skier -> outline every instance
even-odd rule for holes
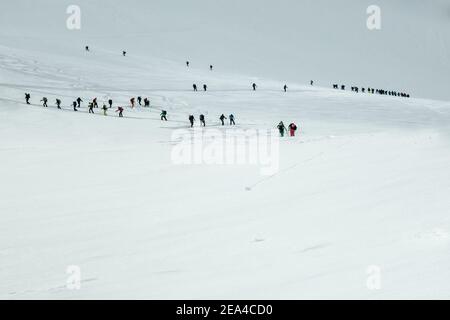
[[[206,92],[207,90],[207,86],[205,83],[203,86],[204,91]]]
[[[142,97],[140,96],[138,96],[137,99],[139,105],[141,106]]]
[[[146,107],[150,107],[150,100],[148,98],[144,98],[144,106]]]
[[[199,117],[201,125],[204,127],[206,126],[205,119],[205,117],[202,113]]]
[[[73,101],[73,105],[74,111],[78,111],[77,108],[77,101]]]
[[[56,105],[58,109],[61,109],[61,100],[60,99],[56,99]]]
[[[224,115],[223,113],[220,117],[220,118],[222,125],[223,127],[224,125],[224,120],[227,119]]]
[[[256,83],[254,83],[252,84],[253,90],[254,91],[256,91],[257,86]]]
[[[190,123],[191,127],[191,129],[194,125],[194,123],[195,119],[193,115],[190,115],[189,118]]]
[[[123,113],[124,109],[123,108],[119,106],[115,112],[119,112],[119,117],[123,117]]]
[[[130,99],[131,107],[134,108],[135,104],[135,98],[134,97]]]
[[[78,104],[78,108],[82,107],[81,106],[81,102],[83,102],[83,101],[79,96],[76,100]]]
[[[91,101],[88,105],[89,109],[89,113],[95,114],[94,113],[94,109],[93,111],[94,105],[93,101],[92,103]]]
[[[285,131],[287,131],[287,129],[282,121],[281,121],[277,127],[279,131],[281,137],[285,137],[284,136]]]
[[[230,126],[233,125],[235,125],[234,116],[235,115],[231,114],[229,116]]]
[[[288,87],[286,86],[288,85],[284,85],[283,90],[284,88],[284,92],[287,92]]]
[[[44,96],[42,100],[39,101],[43,102],[43,107],[48,107],[47,103],[48,99],[45,97]]]
[[[109,108],[112,108],[113,100],[111,99],[108,100]]]
[[[190,63],[189,61],[186,61],[186,66],[189,67]]]
[[[289,128],[290,136],[293,137],[295,136],[295,133],[297,129],[297,125],[296,127],[295,123],[291,123],[288,128]]]
[[[123,56],[125,57],[127,53],[126,51],[123,51]]]
[[[341,85],[341,90],[345,90],[346,85],[345,87],[345,85]]]
[[[86,46],[85,49],[88,53],[89,51],[89,46]]]
[[[94,98],[93,101],[93,106],[96,108],[98,108],[97,98]]]
[[[104,103],[102,108],[104,116],[107,116],[107,112],[108,108],[107,109],[106,103],[105,105]]]
[[[193,84],[193,87],[194,91],[197,91],[197,85],[195,84]]]
[[[310,82],[311,87],[312,86],[314,85],[314,81],[312,79]]]
[[[26,104],[30,105],[28,104],[30,104],[29,99],[30,101],[31,95],[29,93],[25,93],[25,96]]]
[[[213,69],[213,65],[210,65],[210,71],[214,70]]]
[[[163,110],[162,109],[160,116],[161,116],[161,120],[163,120],[167,121],[167,116],[166,118],[167,114],[167,111]]]

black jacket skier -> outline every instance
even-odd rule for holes
[[[145,107],[149,107],[150,105],[150,100],[148,98],[144,98],[144,105]]]
[[[48,99],[45,97],[44,96],[42,100],[39,101],[43,102],[43,106],[46,107],[48,107],[47,103]]]
[[[205,127],[206,125],[205,121],[205,117],[202,113],[199,117],[199,118],[201,125]]]
[[[56,99],[56,105],[58,109],[61,109],[61,100],[60,99]]]
[[[287,129],[282,121],[281,121],[277,127],[279,131],[281,137],[285,137],[284,136],[285,131],[287,131]]]
[[[77,108],[77,101],[73,101],[73,105],[72,103],[74,110],[74,111],[78,111]]]
[[[234,115],[232,114],[230,114],[229,117],[230,125],[235,125]]]
[[[143,97],[138,96],[137,99],[139,105],[141,106],[142,98]]]
[[[221,123],[223,127],[224,125],[224,120],[227,119],[224,115],[223,113],[220,117]]]
[[[91,101],[88,106],[89,108],[89,113],[95,114],[94,113],[94,109],[93,111],[94,105],[93,101],[92,103]]]
[[[79,96],[76,100],[78,104],[78,108],[82,107],[81,106],[81,102],[83,102],[83,101]]]
[[[197,85],[195,84],[193,84],[193,90],[196,91],[197,91]]]
[[[163,110],[162,109],[160,116],[161,116],[161,120],[167,121],[167,116],[166,118],[167,114],[167,111]]]
[[[189,118],[190,123],[191,127],[191,129],[194,125],[194,123],[195,119],[193,115],[190,115]]]
[[[26,104],[30,104],[29,99],[30,101],[31,95],[29,93],[25,93],[25,96]]]
[[[205,83],[203,86],[204,91],[207,91],[207,86]]]
[[[283,90],[284,88],[284,92],[287,92],[288,87],[286,86],[288,85],[284,85]]]
[[[110,99],[108,100],[109,108],[111,108],[112,107],[113,101],[114,100]]]
[[[254,83],[252,84],[253,90],[254,91],[256,91],[257,86],[256,83]]]

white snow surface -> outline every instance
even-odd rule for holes
[[[365,29],[366,9],[370,1],[276,1],[111,1],[77,1],[82,10],[82,30],[69,32],[65,26],[69,1],[19,0],[0,4],[0,299],[270,299],[446,299],[450,298],[450,171],[449,34],[449,1],[378,1],[384,13],[383,28],[377,35]],[[205,113],[208,125],[218,130],[230,129],[218,126],[220,113],[236,115],[237,129],[272,129],[281,121],[300,125],[300,136],[280,139],[280,171],[272,176],[262,176],[257,165],[175,165],[170,157],[175,143],[171,138],[175,129],[189,129],[187,115]],[[332,82],[348,84],[409,91],[415,98],[407,99],[331,90]],[[111,96],[116,105],[126,106],[123,119],[110,109],[107,116],[87,114],[86,104],[95,96],[101,104]],[[72,291],[67,287],[67,266],[81,267],[81,289]],[[151,108],[128,108],[128,100],[139,95],[151,98]],[[76,114],[70,104],[78,95],[86,101]],[[208,92],[192,92],[191,85],[208,83]],[[168,122],[159,121],[160,109],[168,110]],[[24,105],[24,92],[32,93],[32,105]],[[43,108],[38,101],[44,96],[49,97],[49,108]],[[57,110],[53,102],[58,96],[63,102],[63,110]],[[371,287],[376,269],[379,287]],[[257,92],[250,91],[252,81],[259,85]],[[287,94],[281,89],[286,82],[289,87]],[[313,78],[318,86],[306,85]],[[83,51],[88,44],[92,52]]]

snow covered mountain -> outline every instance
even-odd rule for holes
[[[228,298],[246,299],[357,298],[450,298],[450,198],[450,122],[449,1],[377,1],[382,13],[382,30],[369,31],[366,26],[368,1],[203,1],[76,1],[81,10],[81,30],[67,30],[66,22],[71,1],[19,0],[1,4],[0,17],[0,220],[0,299],[169,298],[173,299]],[[176,165],[172,155],[180,140],[174,133],[212,132],[237,137],[252,130],[274,129],[280,121],[298,123],[301,133],[296,137],[279,139],[279,172],[265,177],[257,165]],[[333,83],[407,91],[414,96],[410,99],[330,89]],[[115,106],[125,106],[124,119],[110,108],[105,118],[99,109],[88,115],[87,102],[96,96],[101,104],[111,98]],[[188,116],[206,114],[207,129],[189,129]],[[129,108],[130,97],[150,97],[151,107]],[[237,127],[220,127],[220,114],[235,114]],[[70,104],[80,96],[84,105],[75,113]],[[193,137],[186,145],[212,139],[208,136]],[[160,110],[167,110],[169,122],[160,121]],[[24,103],[24,92],[31,93],[31,106]],[[62,99],[62,111],[53,106],[56,98]],[[40,99],[49,98],[49,108],[41,107]],[[192,83],[199,84],[199,92],[192,92]],[[257,91],[251,91],[251,83],[258,83]],[[203,84],[208,84],[208,92],[200,92]]]

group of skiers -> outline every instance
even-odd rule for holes
[[[98,103],[97,98],[95,98],[88,103],[88,112],[94,114],[94,109],[99,107]],[[78,111],[79,108],[81,108],[81,103],[84,101],[79,97],[74,101],[72,102],[72,106],[74,111]],[[140,96],[136,98],[138,103],[141,107],[143,102],[144,107],[150,107],[150,100],[147,98],[142,99]],[[48,107],[48,97],[43,97],[40,101],[44,107]],[[25,93],[25,98],[26,104],[30,104],[31,95],[29,93]],[[57,98],[55,102],[58,109],[62,109],[61,107],[62,101]],[[104,115],[107,115],[108,106],[104,103],[102,108]],[[135,99],[134,97],[130,99],[131,108],[135,108]],[[122,117],[124,108],[120,107],[115,112],[119,112],[119,116]],[[109,108],[112,108],[113,100],[109,98],[108,102]]]
[[[225,120],[228,119],[229,119],[229,126],[236,125],[235,120],[235,118],[233,114],[230,114],[228,118],[223,114],[219,117],[220,122],[221,120],[221,125],[224,126],[225,124]],[[201,126],[205,127],[206,125],[206,119],[204,114],[202,114],[199,116],[200,124]],[[194,115],[189,115],[189,120],[191,129],[194,125],[195,120],[196,122]]]
[[[282,120],[278,125],[277,128],[279,131],[281,137],[284,137],[285,133],[285,132],[289,131],[289,135],[292,137],[294,137],[297,130],[298,129],[296,124],[294,123],[292,123],[286,128]]]
[[[190,61],[186,61],[186,65],[189,69],[190,65]],[[210,71],[213,71],[213,65],[210,65],[209,67]]]
[[[287,129],[282,121],[277,126],[281,137],[283,137],[288,130],[291,137],[295,136],[295,132],[297,131],[297,126],[292,122]],[[222,126],[226,125],[225,124],[225,120],[229,120],[229,125],[232,126],[236,125],[235,120],[235,116],[231,113],[227,118],[223,113],[219,118]],[[93,98],[88,104],[88,112],[94,114],[94,109],[99,107],[98,103],[97,98]],[[106,117],[108,109],[112,108],[113,100],[109,98],[108,102],[109,108],[104,102],[101,109]],[[74,111],[78,111],[78,108],[81,108],[81,104],[83,101],[79,96],[72,104]],[[145,106],[149,106],[150,101],[146,98],[142,100],[142,97],[137,97],[138,104],[141,105],[143,100]],[[199,119],[201,126],[206,127],[206,118],[204,114],[200,114]],[[160,116],[162,121],[168,121],[167,116],[167,111],[162,109]],[[119,117],[123,117],[124,107],[118,106],[116,111]],[[189,115],[189,120],[191,129],[196,121],[194,115]],[[42,102],[44,107],[48,107],[48,99],[44,96],[40,101]],[[25,93],[25,99],[27,104],[30,104],[31,95],[29,93]],[[61,100],[56,98],[56,105],[58,109],[61,109]],[[135,105],[135,98],[131,98],[130,101],[132,109]]]
[[[386,95],[398,97],[410,98],[410,94],[399,92],[392,90],[376,89],[368,87],[367,89],[363,87],[361,89],[358,87],[354,86],[350,88],[352,92],[353,92],[360,93],[358,92],[373,94]],[[338,84],[333,84],[333,89],[337,89],[346,90],[346,86],[344,85],[339,86]]]
[[[197,92],[198,90],[197,83],[196,85],[194,82],[193,87],[194,92]],[[203,90],[206,92],[208,87],[205,83],[203,86]]]
[[[90,50],[89,46],[85,46],[85,50],[86,52],[90,52]],[[124,56],[125,57],[127,53],[124,49],[122,52],[123,57]]]

